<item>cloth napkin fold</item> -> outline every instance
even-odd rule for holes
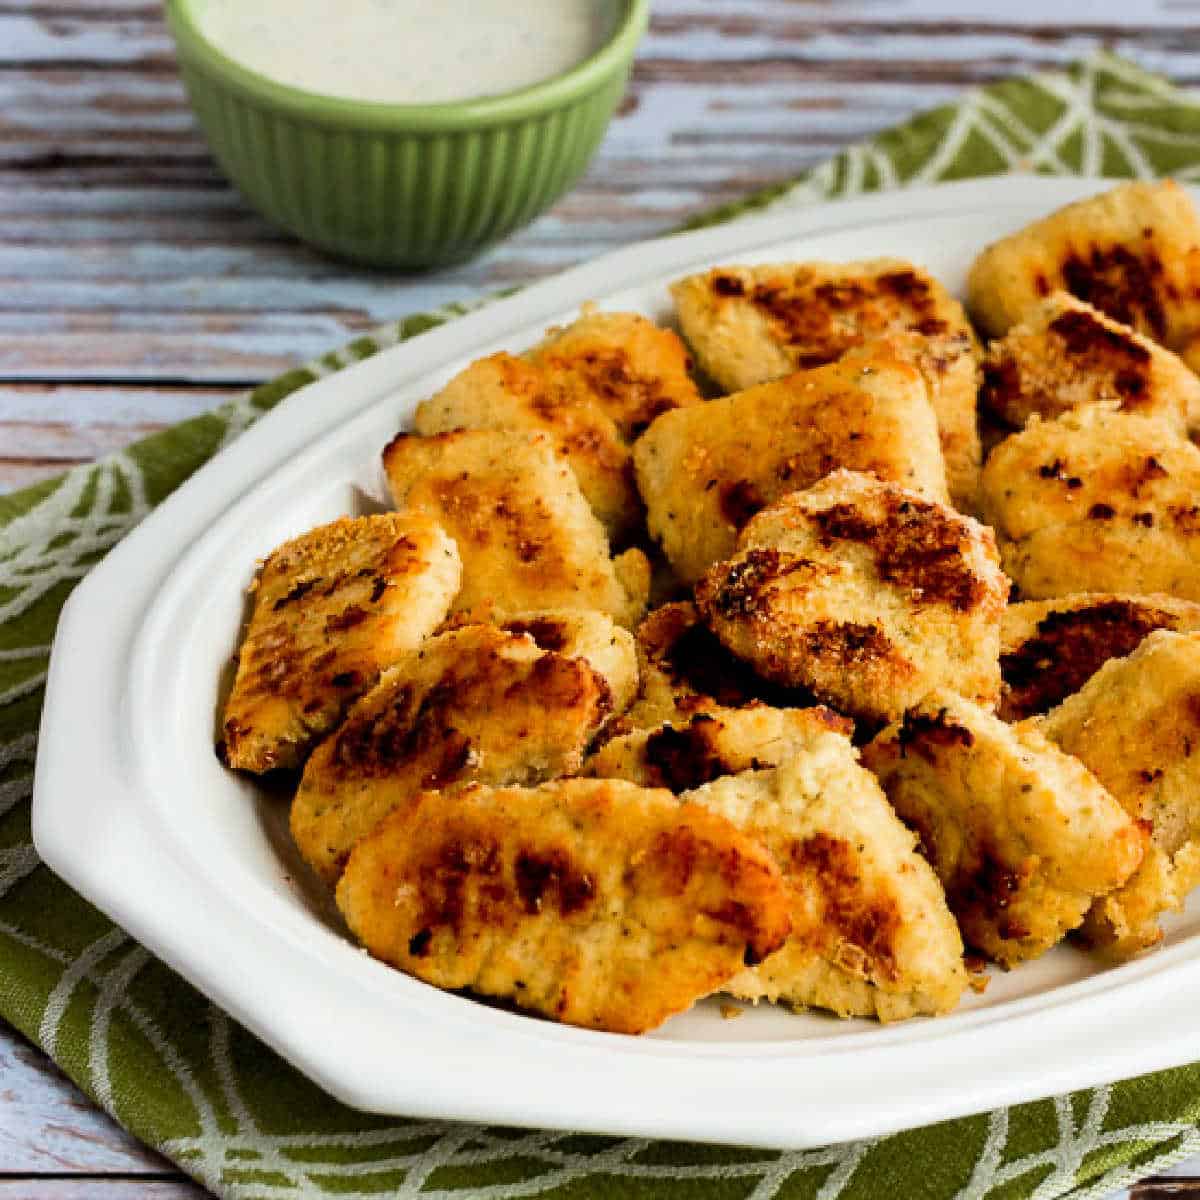
[[[1200,1150],[1200,1064],[870,1141],[804,1152],[784,1153],[368,1117],[331,1100],[140,947],[41,865],[30,841],[30,794],[45,671],[59,611],[76,582],[139,520],[248,425],[304,384],[459,316],[459,307],[409,317],[258,388],[243,398],[135,444],[107,459],[0,499],[0,1014],[45,1049],[72,1079],[124,1126],[220,1195],[240,1200],[328,1196],[492,1197],[813,1200],[1097,1198]],[[1126,61],[1101,54],[1060,73],[1016,79],[983,88],[856,146],[795,180],[694,221],[717,224],[763,208],[787,209],[869,191],[1015,171],[1062,175],[1200,178],[1200,103]]]

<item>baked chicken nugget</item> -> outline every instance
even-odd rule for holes
[[[229,766],[257,772],[298,766],[314,743],[338,722],[348,705],[375,682],[381,670],[421,642],[443,620],[460,585],[461,563],[455,544],[438,523],[425,516],[389,514],[337,520],[281,545],[265,561],[252,588],[253,610],[238,656],[235,682],[224,709],[221,754]]]
[[[677,723],[665,723],[654,729],[642,729],[612,738],[587,761],[584,773],[592,777],[619,778],[648,787],[665,787],[676,793],[696,788],[722,776],[778,766],[801,753],[831,730],[849,736],[853,731],[853,722],[821,706],[801,709],[776,709],[758,703],[742,709],[713,709]]]
[[[1161,592],[1200,601],[1200,451],[1160,419],[1128,415],[1098,403],[1045,422],[1033,417],[1025,430],[1006,439],[991,454],[984,469],[981,493],[984,518],[996,531],[1005,569],[1018,586],[1023,599],[1048,598],[1082,591]]]
[[[373,955],[433,985],[502,998],[565,1023],[624,1033],[645,1032],[718,988],[747,963],[757,963],[782,944],[790,928],[788,895],[779,870],[763,848],[724,819],[672,795],[613,780],[561,780],[535,789],[470,787],[452,795],[424,792],[356,846],[337,890],[337,902],[352,931]]]
[[[613,712],[613,689],[591,660],[540,649],[530,635],[474,624],[433,637],[385,674],[378,685],[352,708],[340,728],[313,751],[291,808],[291,833],[305,859],[325,881],[335,882],[353,846],[387,814],[424,790],[478,781],[494,784],[533,784],[579,771],[587,747]],[[627,682],[633,668],[632,639],[623,631],[626,641],[616,673]]]
[[[1137,870],[1145,850],[1145,833],[1086,768],[1030,727],[1012,726],[949,691],[937,691],[912,708],[864,749],[862,762],[878,776],[897,815],[919,835],[921,845],[943,885],[966,942],[1008,968],[1042,954],[1082,923],[1095,897],[1114,892]]]
[[[858,470],[907,486],[933,500],[947,500],[944,467],[928,391],[918,371],[887,342],[877,342],[850,353],[837,362],[693,408],[673,411],[655,421],[634,447],[638,485],[647,506],[649,530],[663,548],[676,574],[686,583],[694,583],[709,565],[731,555],[739,530],[757,512],[784,494],[811,486],[838,466]]]
[[[1200,629],[1200,604],[1160,594],[1142,595],[1103,593],[1085,593],[1010,605],[1003,614],[1001,629],[1002,700],[998,712],[1004,721],[1018,721],[1046,711],[1078,691],[1107,660],[1131,654],[1148,634],[1159,628],[1182,632]]]
[[[915,849],[915,838],[894,815],[874,778],[860,766],[847,737],[829,730],[778,768],[719,778],[683,797],[721,815],[766,847],[779,865],[790,892],[792,933],[783,947],[760,964],[746,968],[723,987],[739,999],[782,1001],[790,1006],[828,1009],[841,1016],[873,1016],[885,1021],[950,1012],[958,1003],[966,984],[961,937],[934,872]]]
[[[611,558],[604,529],[593,514],[567,461],[556,454],[549,435],[487,430],[469,430],[424,437],[400,433],[386,448],[382,459],[394,499],[401,510],[424,513],[440,521],[456,540],[463,564],[462,586],[453,609],[483,618],[542,608],[593,609],[610,614],[621,624],[632,625],[644,610],[650,567],[641,551],[630,550],[622,558],[637,557],[645,571],[627,571]],[[631,595],[622,582],[637,578],[640,594]]]
[[[815,701],[806,689],[782,687],[759,676],[750,665],[731,653],[710,630],[690,601],[679,601],[659,606],[640,623],[635,633],[640,681],[639,693],[622,723],[634,729],[653,728],[668,722],[686,722],[693,714],[725,708],[732,709],[760,703],[780,708],[811,707]]]
[[[925,377],[940,432],[951,496],[959,506],[973,503],[978,477],[980,450],[976,421],[977,343],[961,306],[929,273],[903,260],[883,259],[843,264],[815,263],[722,267],[678,281],[672,288],[684,334],[705,371],[727,391],[740,391],[799,370],[822,365],[871,340],[905,334],[911,360]]]
[[[642,518],[642,505],[633,481],[630,444],[658,414],[701,402],[688,371],[688,356],[678,336],[635,314],[587,312],[566,329],[552,330],[549,339],[521,358],[502,353],[475,362],[453,379],[443,390],[417,408],[413,426],[422,436],[462,429],[540,430],[552,436],[557,451],[571,464],[585,497],[613,539],[625,539],[637,531]]]
[[[1124,887],[1096,901],[1081,932],[1090,942],[1114,958],[1123,960],[1162,940],[1157,918],[1162,912],[1182,908],[1187,893],[1200,882],[1200,732],[1200,633],[1177,633],[1164,630],[1150,633],[1130,656],[1105,663],[1078,692],[1037,722],[1039,729],[1067,753],[1081,760],[1133,818],[1150,830],[1150,847],[1140,868]]]
[[[1067,206],[988,247],[975,261],[968,276],[968,308],[977,323],[989,336],[1000,337],[1052,292],[1063,290],[1179,353],[1193,366],[1188,348],[1200,323],[1200,300],[1196,299],[1200,272],[1200,218],[1187,191],[1171,180],[1153,182],[1131,182]]]
[[[766,677],[782,684],[807,687],[822,701],[851,715],[891,721],[930,690],[945,685],[991,708],[999,701],[999,624],[1008,590],[991,531],[965,516],[904,489],[852,472],[839,470],[808,491],[790,494],[759,514],[744,528],[734,557],[711,568],[696,588],[696,605],[723,644]]]
[[[1065,292],[1056,293],[1037,305],[1001,339],[990,344],[984,359],[980,403],[1000,420],[1020,429],[1033,414],[1051,418],[1073,408],[1099,401],[1115,401],[1124,412],[1160,417],[1183,435],[1200,414],[1200,381],[1176,355]]]

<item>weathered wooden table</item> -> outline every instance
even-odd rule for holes
[[[369,274],[326,261],[277,233],[247,209],[216,172],[188,112],[157,2],[142,0],[0,0],[0,490],[19,487],[183,418],[383,320],[533,279],[622,244],[666,231],[692,214],[792,174],[852,141],[953,96],[967,85],[1069,61],[1101,43],[1189,85],[1200,85],[1200,0],[1104,0],[1067,4],[1021,0],[655,0],[652,30],[641,48],[631,91],[593,167],[574,192],[528,230],[468,266],[424,276]],[[172,1200],[202,1193],[124,1135],[64,1080],[39,1052],[0,1024],[0,1197]],[[1177,1175],[1200,1172],[1196,1163],[1135,1192],[1144,1200],[1195,1192]]]

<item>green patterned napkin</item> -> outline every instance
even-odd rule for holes
[[[102,462],[0,499],[0,1014],[42,1046],[83,1089],[127,1128],[221,1195],[242,1198],[337,1196],[644,1198],[823,1200],[890,1197],[951,1198],[1097,1197],[1200,1150],[1200,1065],[866,1142],[797,1154],[366,1117],[327,1098],[40,866],[30,839],[30,791],[43,683],[58,612],[75,583],[121,536],[225,444],[300,386],[453,318],[459,309],[408,318],[259,388],[249,396],[148,439]],[[800,206],[867,191],[1019,170],[1059,174],[1200,178],[1200,103],[1124,61],[1103,55],[1060,73],[991,85],[849,150],[798,180],[706,217],[702,223],[730,220],[753,208]]]

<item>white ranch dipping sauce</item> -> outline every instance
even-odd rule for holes
[[[423,104],[455,101],[518,90],[572,68],[599,49],[612,33],[616,0],[199,0],[194,9],[201,33],[230,58],[271,79],[312,92],[361,101]]]

